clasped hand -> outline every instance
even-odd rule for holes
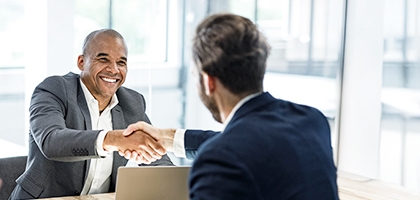
[[[175,129],[160,129],[156,128],[145,122],[140,121],[136,123],[129,125],[126,130],[124,130],[122,134],[125,138],[129,139],[128,143],[129,147],[123,148],[118,149],[120,155],[125,157],[126,159],[135,160],[138,164],[142,163],[149,164],[161,158],[168,151],[173,151],[173,136],[175,132]]]

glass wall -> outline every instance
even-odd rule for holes
[[[25,137],[24,133],[25,115],[24,109],[25,109],[24,93],[25,89],[23,72],[24,74],[25,56],[25,41],[22,39],[25,37],[24,0],[2,0],[0,3],[0,53],[1,57],[0,68],[0,109],[2,114],[0,116],[0,147],[0,157],[8,156],[9,152],[5,149],[14,149],[19,154],[27,154],[23,147]]]
[[[312,106],[321,110],[324,114],[329,119],[334,143],[336,138],[334,131],[334,121],[337,108],[338,89],[337,80],[339,70],[342,57],[342,50],[344,5],[344,1],[312,0],[287,1],[251,0],[247,1],[248,7],[244,7],[244,1],[238,0],[229,0],[227,6],[228,10],[235,13],[246,16],[255,21],[266,36],[272,48],[268,63],[264,88],[276,97]]]
[[[380,175],[382,180],[402,185],[415,191],[420,191],[420,31],[420,2],[415,0],[403,0],[401,1],[385,0],[384,31],[384,51],[382,101],[383,109],[381,123],[381,152]]]
[[[79,55],[83,40],[85,36],[95,29],[104,28],[112,28],[118,30],[124,37],[128,45],[130,56],[130,62],[133,63],[145,62],[149,61],[148,57],[151,53],[149,51],[154,49],[153,53],[157,60],[161,62],[166,61],[167,29],[167,16],[168,12],[166,0],[154,1],[128,1],[116,2],[111,0],[87,1],[79,0],[75,1],[76,6],[74,19],[76,48],[75,56]],[[149,45],[153,41],[153,46]]]

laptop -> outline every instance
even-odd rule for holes
[[[118,170],[115,198],[117,200],[139,200],[143,199],[148,200],[189,200],[188,183],[188,177],[190,169],[190,166],[146,166],[144,167],[120,167]]]

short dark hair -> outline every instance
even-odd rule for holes
[[[248,19],[244,17],[232,14],[214,14],[203,20],[198,26],[196,30],[196,35],[193,41],[193,58],[199,72],[204,72],[212,76],[217,77],[228,90],[235,94],[240,94],[263,91],[263,82],[266,66],[266,61],[269,54],[270,48],[265,38],[254,23]]]
[[[99,34],[103,34],[117,38],[121,39],[123,42],[124,40],[123,36],[120,33],[113,29],[99,29],[101,30],[96,30],[92,32],[88,35],[86,37],[84,41],[83,48],[82,46],[82,51],[83,55],[86,55],[89,47],[90,43],[95,36]],[[126,50],[127,52],[127,47],[124,41],[124,44]]]

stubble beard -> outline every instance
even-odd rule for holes
[[[199,96],[202,102],[207,108],[211,113],[213,117],[217,122],[222,123],[221,117],[220,116],[220,112],[214,99],[215,98],[209,97],[206,95],[205,94],[205,89],[203,84],[201,80],[200,82],[200,87]]]

